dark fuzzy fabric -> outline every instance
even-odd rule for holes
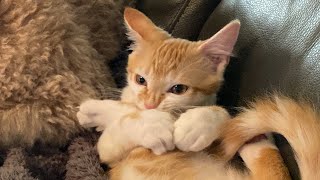
[[[103,179],[107,179],[107,175],[106,174],[102,168],[99,163],[98,156],[95,146],[95,144],[97,137],[90,136],[88,137],[80,137],[76,139],[75,140],[70,146],[68,150],[69,155],[69,159],[66,165],[66,179],[96,179],[98,180]]]
[[[22,148],[14,148],[0,154],[1,158],[5,159],[0,169],[0,180],[34,180],[38,179],[49,180],[57,180],[61,179],[74,180],[84,179],[89,180],[104,180],[108,179],[105,171],[100,164],[95,145],[98,135],[99,134],[89,134],[89,133],[73,139],[70,143],[70,145],[65,148],[55,148],[47,146],[37,145],[33,148],[29,150],[26,150]]]
[[[9,150],[4,158],[6,159],[0,169],[0,179],[3,180],[9,180],[13,179],[18,180],[33,180],[37,178],[32,177],[30,172],[28,168],[26,168],[26,166],[25,153],[23,149],[19,148],[15,148],[10,150]]]
[[[111,73],[115,80],[116,84],[118,88],[124,88],[126,85],[126,69],[128,56],[130,52],[127,50],[127,46],[126,45],[123,49],[119,54],[117,58],[116,58],[107,65],[109,65],[111,69]]]

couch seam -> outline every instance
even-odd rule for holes
[[[168,30],[171,34],[175,28],[176,25],[179,21],[179,19],[182,15],[186,8],[189,4],[191,0],[185,0],[182,6],[178,11],[175,16],[171,19],[171,24],[170,22]]]

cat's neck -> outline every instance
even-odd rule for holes
[[[126,103],[135,104],[136,104],[137,100],[135,95],[133,91],[128,87],[130,86],[125,86],[127,87],[123,88],[121,97],[121,101]]]

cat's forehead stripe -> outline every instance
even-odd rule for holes
[[[184,40],[176,39],[174,40],[168,40],[162,43],[154,52],[152,62],[153,60],[152,66],[153,64],[153,70],[155,73],[164,75],[172,71],[177,69],[179,65],[183,65],[183,62],[194,48],[194,44]]]

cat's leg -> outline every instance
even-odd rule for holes
[[[129,152],[134,148],[137,146],[129,140],[123,133],[111,129],[108,129],[104,130],[97,143],[97,149],[101,163],[109,164],[112,168],[113,163],[115,163],[126,157]]]
[[[125,116],[131,113],[136,113],[137,109],[129,104],[123,103],[119,101],[109,100],[88,100],[83,103],[80,106],[77,116],[79,123],[84,127],[90,128],[91,127],[96,127],[97,131],[103,131],[103,132],[98,141],[97,146],[98,151],[101,162],[106,163],[110,163],[115,162],[121,159],[128,151],[134,147],[133,143],[129,142],[127,137],[122,133],[120,128],[116,126],[119,120]]]
[[[173,136],[173,117],[169,113],[163,112],[156,110],[146,110],[144,111],[139,111],[125,115],[119,121],[115,121],[111,126],[105,129],[103,133],[99,139],[97,146],[99,155],[102,162],[107,163],[112,163],[116,162],[120,160],[124,157],[134,148],[140,146],[150,149],[156,154],[161,154],[169,150],[174,149]]]
[[[112,124],[115,120],[119,120],[122,117],[126,115],[134,112],[138,110],[135,107],[128,104],[113,100],[95,100],[91,99],[84,102],[80,105],[79,110],[77,114],[77,117],[80,124],[84,127],[88,128],[93,127],[97,127],[97,131],[101,131],[105,129],[108,125]]]
[[[161,154],[169,150],[171,150],[175,147],[173,143],[173,118],[169,113],[156,110],[146,110],[142,111],[129,104],[117,101],[109,100],[90,100],[80,105],[80,110],[77,115],[80,123],[81,124],[86,127],[94,127],[98,126],[101,130],[105,130],[99,140],[98,145],[98,150],[100,155],[100,159],[104,162],[110,162],[119,160],[125,154],[133,148],[139,146],[145,147],[151,149],[156,154]]]
[[[250,171],[250,175],[252,180],[291,180],[287,167],[285,165],[277,147],[268,139],[264,139],[257,142],[251,143],[245,145],[239,150],[239,154]]]
[[[175,123],[174,138],[175,145],[181,150],[186,151],[198,151],[202,150],[207,147],[218,137],[220,125],[226,120],[231,118],[227,111],[223,108],[216,106],[209,106],[207,107],[202,107],[191,109],[182,114],[179,118]]]

